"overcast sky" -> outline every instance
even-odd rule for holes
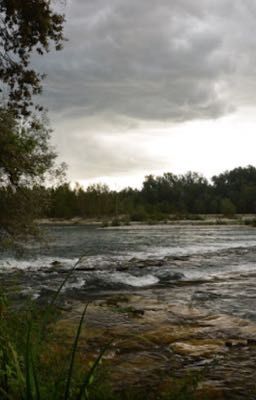
[[[62,160],[68,163],[70,180],[85,183],[99,181],[108,183],[115,188],[128,185],[139,185],[145,175],[150,173],[157,174],[167,171],[178,173],[194,170],[209,176],[240,165],[256,164],[256,2],[249,0],[68,0],[64,10],[66,14],[65,36],[69,39],[62,52],[53,53],[36,60],[37,64],[48,76],[44,83],[43,101],[48,108],[54,130],[53,139]]]

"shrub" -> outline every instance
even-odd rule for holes
[[[101,226],[102,228],[109,227],[109,222],[107,220],[105,220],[103,221],[102,222]]]
[[[116,217],[117,218],[113,218],[113,220],[111,222],[111,226],[113,227],[117,227],[121,225],[121,223],[120,219]]]
[[[236,212],[236,208],[235,206],[230,199],[226,198],[224,198],[221,202],[220,206],[220,210],[223,215],[228,218],[233,217]]]
[[[130,215],[130,219],[131,221],[140,222],[146,221],[149,217],[149,216],[145,210],[143,209],[139,209],[135,211]]]

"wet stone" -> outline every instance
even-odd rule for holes
[[[62,263],[56,260],[55,260],[51,262],[51,265],[57,267],[55,266],[60,266],[61,264]]]

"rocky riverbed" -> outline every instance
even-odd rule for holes
[[[145,289],[107,290],[98,293],[81,291],[70,287],[58,298],[57,307],[62,313],[55,328],[60,342],[64,345],[72,342],[85,304],[89,303],[86,318],[86,325],[82,331],[80,351],[87,357],[94,359],[102,348],[113,338],[113,342],[106,353],[103,365],[115,390],[120,391],[129,387],[138,392],[150,389],[152,399],[156,398],[156,393],[172,390],[176,386],[178,393],[184,381],[190,386],[195,378],[197,398],[218,399],[256,399],[256,323],[247,319],[214,311],[209,307],[209,303],[214,303],[217,297],[213,293],[213,286],[219,287],[220,281],[211,282],[207,291],[204,282],[178,282],[168,287],[154,286]],[[28,292],[20,291],[22,284],[22,275],[25,283],[24,272],[14,272],[5,276],[6,287],[19,306],[21,299],[25,300]],[[35,300],[41,304],[45,303],[52,293],[49,289],[42,289],[41,295]],[[60,274],[62,278],[66,275],[63,270]],[[234,281],[225,284],[233,285]],[[52,268],[62,268],[58,265]]]
[[[225,314],[210,313],[204,309],[185,304],[176,304],[172,302],[172,296],[162,289],[156,289],[131,294],[115,293],[96,300],[91,299],[86,316],[86,327],[82,335],[82,343],[87,342],[83,350],[94,356],[112,337],[113,343],[105,355],[105,364],[111,377],[111,381],[116,390],[121,390],[128,387],[139,390],[149,389],[153,400],[155,392],[166,391],[189,377],[196,377],[197,385],[196,393],[199,399],[207,394],[207,398],[216,399],[256,399],[256,324],[247,320]],[[57,326],[60,336],[66,340],[71,341],[84,306],[84,302],[74,300],[69,303],[69,310],[63,311],[62,317]]]

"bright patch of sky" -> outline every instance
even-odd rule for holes
[[[256,165],[256,159],[255,153],[256,145],[256,115],[254,109],[248,109],[216,120],[204,121],[194,121],[150,131],[138,132],[138,138],[143,142],[138,144],[138,146],[144,147],[144,153],[150,156],[152,163],[151,167],[143,169],[138,173],[129,174],[128,170],[120,175],[117,170],[112,176],[100,176],[78,180],[82,185],[87,186],[93,183],[107,183],[111,188],[119,190],[128,186],[140,188],[143,182],[144,176],[149,174],[160,175],[165,172],[170,171],[176,174],[183,174],[190,170],[201,173],[209,179],[214,175],[239,166]],[[113,144],[111,145],[121,148],[126,145],[118,139],[115,143],[112,136]]]

